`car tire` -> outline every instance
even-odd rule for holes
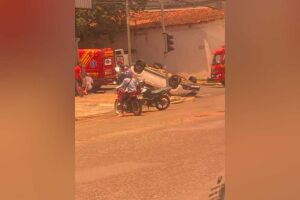
[[[134,72],[138,74],[141,74],[143,72],[145,67],[146,67],[146,63],[140,60],[138,60],[134,65]]]
[[[180,76],[176,75],[172,75],[169,79],[168,81],[169,85],[172,89],[176,89],[178,87],[182,80]]]
[[[197,78],[195,76],[191,76],[187,79],[193,83],[197,83]]]

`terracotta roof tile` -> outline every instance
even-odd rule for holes
[[[178,9],[174,10],[165,10],[165,25],[168,26],[188,24],[203,23],[220,19],[224,19],[224,10],[220,10],[204,7],[199,8]],[[148,28],[153,27],[157,27],[161,26],[161,15],[160,11],[144,11],[140,12],[131,14],[130,24],[133,29]]]

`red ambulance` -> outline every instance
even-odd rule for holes
[[[101,85],[113,84],[116,80],[115,62],[116,63],[114,50],[111,48],[104,48],[102,49],[78,49],[79,59],[81,62],[83,66],[83,71],[88,75],[93,78],[94,83],[94,87],[97,88],[101,87]]]

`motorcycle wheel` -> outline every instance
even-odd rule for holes
[[[120,109],[120,105],[121,106],[119,101],[117,100],[115,100],[114,106],[115,112],[117,115],[121,113]]]
[[[131,103],[132,113],[137,116],[141,115],[142,111],[142,106],[140,102],[138,101],[140,100],[135,99],[131,101]]]
[[[170,98],[166,95],[161,96],[157,101],[156,100],[155,107],[159,110],[164,110],[168,108],[170,104]]]

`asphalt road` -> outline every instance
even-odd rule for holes
[[[210,188],[216,185],[218,176],[224,176],[225,160],[225,122],[224,117],[225,105],[224,88],[220,87],[205,86],[195,99],[179,104],[172,104],[167,111],[146,110],[140,117],[133,116],[117,117],[110,113],[87,120],[76,122],[76,200],[207,200]]]

